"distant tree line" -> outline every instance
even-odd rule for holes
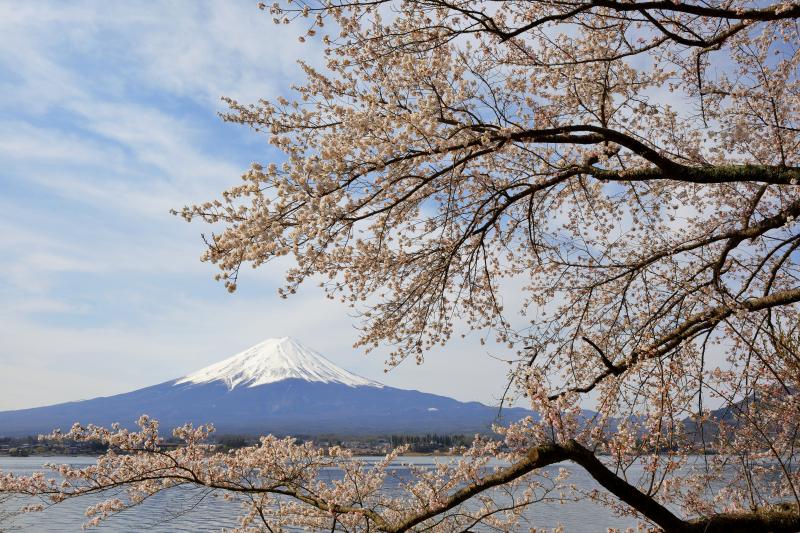
[[[401,435],[361,437],[343,436],[308,437],[297,439],[298,443],[309,441],[319,445],[327,445],[342,446],[346,448],[361,448],[376,447],[387,443],[394,447],[408,445],[411,452],[424,453],[447,450],[454,447],[467,446],[471,443],[472,438],[462,435],[434,434],[427,434],[423,435]],[[253,445],[259,440],[255,436],[230,434],[232,435],[220,435],[214,439],[221,452]]]
[[[40,439],[36,436],[25,436],[23,437],[0,437],[0,455],[16,455],[21,456],[51,454],[76,455],[99,455],[108,452],[108,444],[97,441],[78,441],[67,439]]]
[[[392,447],[397,447],[405,445],[409,445],[412,452],[418,452],[423,453],[453,448],[453,447],[468,446],[472,443],[472,439],[463,435],[429,434],[424,435],[391,435],[390,440]]]

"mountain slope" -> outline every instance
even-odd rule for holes
[[[398,433],[467,433],[488,431],[498,415],[497,409],[475,402],[460,402],[443,396],[389,387],[350,373],[292,339],[270,339],[232,357],[178,379],[124,394],[38,408],[0,412],[0,436],[14,436],[45,433],[55,428],[68,429],[74,421],[107,425],[117,421],[129,427],[143,413],[161,420],[162,427],[169,428],[186,423],[214,423],[220,434],[229,433],[315,435],[321,434],[360,435]],[[503,424],[532,414],[528,409],[503,409]]]

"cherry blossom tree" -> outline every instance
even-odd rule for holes
[[[100,439],[113,447],[95,466],[81,470],[60,469],[63,485],[40,478],[1,478],[0,489],[60,499],[127,486],[128,500],[109,500],[89,511],[99,519],[177,484],[192,484],[237,495],[246,507],[242,527],[274,530],[289,525],[352,531],[468,530],[476,524],[514,530],[524,509],[548,498],[589,499],[666,531],[800,531],[799,423],[800,357],[798,254],[800,202],[800,45],[797,2],[558,0],[483,2],[469,0],[339,1],[261,5],[280,24],[296,24],[300,40],[324,48],[324,67],[302,63],[306,80],[285,97],[249,105],[230,100],[226,119],[261,131],[285,157],[254,165],[219,199],[180,210],[182,217],[215,224],[204,259],[217,265],[227,289],[236,290],[242,265],[259,267],[286,255],[294,259],[281,294],[293,294],[304,281],[319,282],[328,294],[355,307],[362,320],[360,347],[391,346],[390,366],[410,357],[421,362],[426,351],[466,332],[507,345],[514,363],[509,389],[527,397],[540,418],[501,428],[502,441],[477,440],[460,461],[416,475],[393,494],[384,490],[389,460],[369,468],[338,448],[327,452],[267,436],[256,446],[223,455],[202,442],[208,428],[176,430],[187,446],[174,451],[161,448],[154,423],[144,418],[140,432],[75,426],[69,438]],[[588,492],[541,469],[566,460],[586,470],[604,489]],[[344,472],[343,479],[321,480],[320,470],[332,465]],[[632,480],[627,473],[632,463],[644,464],[644,475]],[[505,459],[507,467],[487,469],[489,456]],[[597,410],[592,420],[582,419],[580,405]]]

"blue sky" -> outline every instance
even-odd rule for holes
[[[284,94],[301,73],[295,62],[301,57],[316,64],[320,54],[313,44],[299,45],[293,27],[278,27],[250,1],[206,2],[0,3],[0,157],[0,411],[117,393],[178,377],[270,337],[292,335],[349,370],[391,385],[445,394],[463,400],[491,401],[502,392],[507,365],[489,357],[474,335],[429,355],[422,368],[410,362],[385,375],[381,352],[367,356],[351,348],[357,334],[347,308],[326,299],[320,291],[310,285],[293,298],[280,301],[275,292],[282,275],[281,265],[243,272],[236,295],[230,295],[213,279],[214,267],[198,261],[203,249],[200,233],[210,229],[169,215],[169,209],[212,198],[235,182],[251,161],[267,162],[276,156],[264,139],[240,126],[223,123],[217,116],[222,94],[248,102]]]

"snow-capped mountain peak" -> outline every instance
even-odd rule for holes
[[[353,387],[359,386],[384,387],[379,383],[353,374],[339,367],[315,351],[307,347],[290,337],[268,339],[238,354],[192,373],[175,381],[175,385],[190,383],[197,384],[224,381],[230,391],[239,386],[252,387],[294,378],[312,382],[333,383],[343,384]]]

